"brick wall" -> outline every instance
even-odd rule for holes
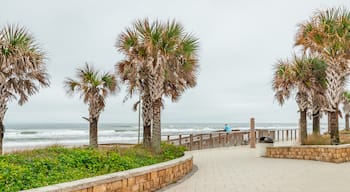
[[[321,146],[319,145],[317,146],[292,146],[284,147],[286,146],[280,147],[267,147],[266,150],[266,157],[275,158],[301,159],[306,160],[313,160],[331,162],[336,163],[340,163],[350,161],[350,145],[329,146],[329,145],[325,146]]]
[[[71,182],[63,183],[59,184],[35,189],[27,190],[27,192],[46,192],[61,191],[84,192],[133,192],[154,191],[177,181],[182,178],[192,170],[193,166],[193,159],[192,155],[186,154],[185,156],[177,159],[162,163],[153,165],[120,172],[89,178]]]

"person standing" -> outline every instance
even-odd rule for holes
[[[227,124],[225,124],[225,126],[224,131],[227,132],[231,132],[232,131],[231,127]]]

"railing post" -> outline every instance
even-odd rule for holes
[[[200,149],[202,149],[203,145],[202,147],[203,141],[203,136],[204,135],[200,134]]]
[[[218,140],[220,146],[221,142],[221,133],[219,133],[219,142]]]
[[[296,130],[295,128],[294,133],[295,140],[297,140],[297,128]]]
[[[289,138],[289,130],[286,130],[286,139],[288,142]]]
[[[229,133],[226,133],[226,146],[229,142]]]
[[[209,136],[210,138],[210,148],[213,148],[213,139],[212,134],[211,132]]]
[[[197,137],[197,142],[198,146],[197,149],[200,150],[200,139],[197,134],[196,139]]]
[[[250,139],[251,137],[250,142],[250,148],[255,148],[256,143],[255,128],[255,120],[256,119],[252,118],[250,120]]]
[[[239,133],[233,133],[233,143],[236,147],[238,144],[238,137]]]
[[[263,131],[262,130],[258,130],[258,138],[265,136],[263,135]]]
[[[194,135],[190,134],[190,141],[189,145],[190,151],[192,150],[193,140],[193,136]]]
[[[277,130],[277,141],[279,141],[280,137],[280,130]]]
[[[226,135],[225,137],[226,134],[223,134],[222,139],[222,146],[225,146],[226,142],[225,144],[225,139]]]
[[[183,144],[182,143],[181,139],[182,141],[182,135],[180,133],[179,138],[179,145]]]
[[[275,131],[276,130],[271,130],[270,133],[270,135],[274,141],[276,140]]]

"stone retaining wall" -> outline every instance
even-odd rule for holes
[[[325,145],[309,146],[299,146],[267,147],[266,149],[266,157],[275,158],[301,159],[306,160],[313,160],[331,162],[336,163],[340,163],[350,161],[350,146],[349,144],[343,145],[333,146],[329,145],[323,146]]]
[[[185,153],[185,156],[177,159],[157,164],[116,173],[109,174],[75,181],[28,190],[25,192],[58,192],[62,191],[81,192],[129,192],[154,191],[177,181],[182,178],[192,170],[193,166],[193,156]]]

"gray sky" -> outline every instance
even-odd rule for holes
[[[137,19],[148,17],[152,20],[157,19],[165,21],[169,19],[175,19],[183,24],[187,32],[191,32],[200,39],[200,70],[197,87],[186,91],[179,102],[171,103],[168,99],[162,114],[162,122],[248,122],[250,117],[255,117],[257,122],[298,122],[297,106],[293,98],[281,108],[274,100],[271,88],[272,68],[277,59],[289,57],[293,51],[293,42],[297,28],[297,24],[309,18],[315,10],[322,8],[345,5],[349,5],[350,0],[295,0],[291,1],[271,0],[267,1],[255,0],[203,0],[199,1],[191,0],[178,0],[174,1],[154,0],[143,1],[131,0],[124,1],[116,0],[103,1],[93,0],[30,0],[2,0],[0,8],[0,25],[16,23],[28,27],[42,47],[48,53],[48,69],[51,76],[51,87],[43,89],[29,100],[25,105],[19,106],[14,101],[10,104],[5,119],[5,123],[24,122],[85,122],[80,116],[87,116],[87,108],[78,97],[69,97],[64,93],[63,84],[64,78],[73,76],[77,67],[83,66],[86,61],[105,71],[113,71],[116,63],[124,57],[114,47],[117,36]],[[105,110],[101,115],[100,122],[130,123],[137,123],[137,113],[132,111],[132,105],[137,100],[137,96],[123,104],[125,92],[123,88],[120,93],[109,98]]]

